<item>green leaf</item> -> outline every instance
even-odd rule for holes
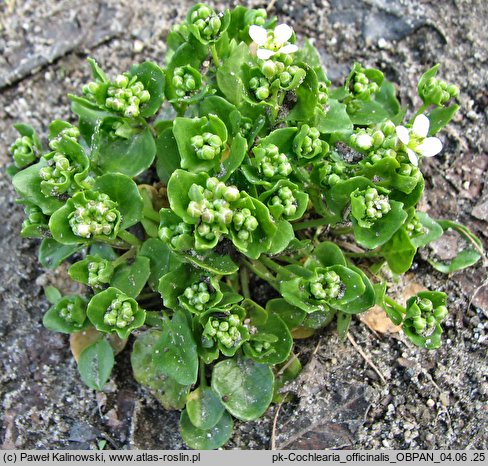
[[[382,103],[372,100],[368,101],[356,100],[354,103],[354,112],[349,111],[349,115],[351,120],[354,125],[367,125],[378,124],[388,119],[390,116],[384,107]]]
[[[288,121],[306,121],[312,118],[318,101],[318,81],[317,76],[314,70],[304,63],[298,63],[301,69],[305,69],[306,73],[305,77],[297,88],[293,91],[296,96],[297,102],[285,118]]]
[[[41,161],[18,172],[13,176],[12,181],[14,188],[22,200],[28,201],[40,208],[45,215],[50,215],[63,205],[61,201],[53,197],[46,197],[41,191],[40,185],[42,180],[39,174],[39,170],[47,165],[46,159],[41,159]]]
[[[356,219],[352,217],[353,228],[356,241],[362,246],[371,249],[373,249],[386,243],[403,224],[407,217],[407,213],[403,209],[403,204],[396,201],[390,201],[391,210],[381,218],[375,221],[375,223],[369,228],[363,228],[359,226]]]
[[[293,343],[293,339],[287,326],[278,314],[272,313],[266,315],[266,322],[255,322],[251,316],[251,325],[257,329],[256,333],[252,335],[250,341],[244,344],[244,351],[247,356],[258,362],[268,364],[280,364],[288,359]],[[266,342],[270,345],[269,349],[264,348],[260,352],[256,351],[256,344],[261,345]]]
[[[158,288],[160,278],[164,275],[172,270],[176,269],[179,264],[181,264],[181,259],[169,249],[167,245],[158,239],[154,238],[147,239],[140,249],[139,256],[144,256],[148,258],[150,262],[150,274],[148,279],[148,283],[155,292]]]
[[[223,181],[226,181],[232,174],[235,170],[241,166],[245,156],[246,156],[248,146],[246,139],[239,134],[233,139],[230,149],[229,156],[223,160],[222,167],[223,165],[222,174],[221,176],[220,172],[217,176]]]
[[[455,258],[449,261],[443,262],[428,259],[429,263],[437,270],[443,273],[451,273],[468,267],[476,263],[482,257],[484,257],[484,252],[482,243],[468,228],[461,224],[448,220],[438,220],[437,222],[442,228],[444,232],[451,229],[457,232],[470,246],[457,253]]]
[[[200,386],[200,387],[190,393],[187,400],[186,409],[187,414],[192,424],[199,429],[208,430],[214,427],[221,419],[225,409],[216,393],[209,387]]]
[[[287,326],[289,330],[293,329],[300,326],[304,319],[306,315],[305,311],[297,307],[292,305],[285,300],[281,298],[275,298],[277,299],[268,300],[266,304],[266,309],[270,314],[274,314],[278,315]]]
[[[82,381],[90,388],[96,390],[101,390],[109,378],[114,364],[114,356],[112,348],[106,339],[102,339],[84,349],[80,355],[78,363],[78,368]]]
[[[231,416],[225,411],[218,423],[211,428],[207,430],[200,429],[194,426],[191,421],[186,410],[184,410],[181,415],[179,427],[182,438],[189,447],[196,450],[212,450],[220,447],[227,443],[231,436],[233,429],[233,422]]]
[[[114,117],[105,117],[96,128],[92,140],[92,157],[103,173],[121,173],[133,177],[141,173],[150,167],[154,159],[156,152],[156,145],[149,126],[147,126],[143,120],[133,120]],[[116,124],[122,125],[116,130],[113,129]]]
[[[158,176],[163,183],[167,184],[173,172],[180,167],[181,159],[177,144],[173,132],[173,128],[169,127],[160,132],[156,140],[157,159],[156,160],[156,168]]]
[[[266,411],[272,399],[273,393],[274,376],[269,366],[255,362],[253,360],[245,358],[235,358],[221,361],[215,365],[212,376],[212,388],[220,397],[226,409],[235,417],[244,421],[257,419]]]
[[[121,229],[125,229],[139,222],[142,217],[143,201],[140,195],[136,184],[132,179],[125,175],[117,173],[110,173],[96,178],[95,183],[95,187],[100,191],[106,194],[114,201],[118,204],[117,207],[121,215]]]
[[[380,104],[390,119],[394,118],[401,110],[400,105],[396,96],[396,90],[394,85],[390,82],[385,80],[382,84],[379,91],[375,96],[375,101]]]
[[[443,128],[450,122],[459,109],[459,105],[453,104],[448,107],[442,107],[433,109],[429,114],[429,118],[430,124],[428,136],[434,136]]]
[[[149,92],[150,98],[148,101],[141,105],[141,116],[145,118],[152,116],[159,110],[164,99],[164,94],[165,76],[161,68],[153,62],[145,62],[139,65],[133,65],[130,71],[132,76],[137,76],[137,79],[143,84],[145,89]]]
[[[82,330],[86,325],[88,323],[86,317],[86,301],[78,296],[66,296],[59,299],[46,313],[43,318],[43,326],[49,330],[64,333],[73,333]],[[62,313],[68,311],[69,313],[69,318],[63,317]]]
[[[352,131],[353,125],[347,111],[346,105],[334,99],[330,99],[328,103],[329,108],[326,113],[321,110],[318,111],[317,116],[317,122],[316,126],[321,133],[342,133]]]
[[[105,290],[93,296],[88,304],[87,313],[89,319],[96,329],[105,333],[116,333],[122,339],[126,339],[133,330],[142,326],[145,320],[145,310],[141,309],[136,301],[123,293],[114,287],[110,287]],[[105,316],[112,308],[114,300],[129,304],[133,319],[123,327],[114,324],[110,324],[105,321]]]
[[[83,245],[75,244],[66,245],[59,243],[52,238],[44,238],[41,243],[38,254],[39,262],[45,267],[49,269],[55,269],[66,259],[74,254],[83,248]]]
[[[185,255],[185,258],[190,262],[197,266],[209,271],[209,272],[221,275],[231,275],[239,270],[239,266],[228,256],[223,256],[219,254],[215,253],[211,251],[203,255],[198,254],[192,255]]]
[[[183,311],[175,312],[171,321],[166,316],[162,334],[160,339],[157,344],[157,351],[154,357],[154,364],[164,374],[174,379],[179,383],[183,385],[187,385],[195,383],[197,379],[198,367],[198,356],[195,341],[187,319]]]
[[[418,236],[414,236],[410,239],[413,245],[417,248],[423,247],[432,242],[440,238],[443,234],[443,230],[441,226],[427,214],[423,212],[416,212],[415,215],[419,220],[426,231],[426,232]]]
[[[387,261],[390,268],[395,274],[402,274],[409,270],[412,264],[417,248],[413,245],[411,240],[404,228],[400,228],[381,248],[381,252]]]
[[[136,298],[140,293],[144,287],[150,275],[150,259],[141,255],[137,257],[132,264],[124,264],[118,267],[117,268],[111,280],[110,285],[120,290],[129,297]]]
[[[351,322],[352,316],[353,315],[338,311],[336,316],[337,322],[337,329],[339,337],[343,342],[346,339],[350,324]]]
[[[56,287],[48,285],[44,289],[45,296],[48,302],[54,305],[55,304],[62,298],[62,294],[60,292]]]
[[[173,379],[162,373],[154,364],[153,357],[157,349],[157,344],[161,337],[162,332],[160,330],[152,329],[138,336],[134,343],[131,355],[131,364],[135,380],[142,385],[147,386],[166,410],[180,409],[184,408],[188,394],[190,389],[190,385],[182,385],[178,383]]]

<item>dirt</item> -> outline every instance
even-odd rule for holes
[[[95,2],[12,0],[0,4],[0,191],[0,292],[2,308],[0,315],[0,388],[3,416],[0,434],[2,448],[96,448],[98,440],[107,439],[107,448],[184,449],[177,427],[179,413],[164,411],[152,397],[132,380],[128,350],[120,353],[112,379],[102,394],[87,389],[80,380],[65,336],[49,332],[42,327],[42,314],[48,309],[41,287],[57,279],[52,273],[42,269],[37,262],[37,241],[18,237],[23,216],[4,168],[9,163],[7,149],[16,136],[11,124],[22,121],[30,123],[43,135],[49,122],[56,118],[72,119],[66,93],[76,93],[90,74],[84,58],[92,55],[110,75],[126,69],[133,63],[147,59],[162,62],[165,50],[164,40],[171,24],[182,17],[193,2],[180,0],[165,2],[155,0]],[[442,348],[435,351],[419,350],[400,333],[380,334],[356,319],[349,332],[352,340],[339,341],[334,329],[325,329],[309,339],[298,341],[295,351],[305,367],[299,379],[288,388],[294,400],[271,408],[261,420],[238,424],[227,448],[269,449],[274,441],[276,448],[424,448],[487,448],[488,388],[486,363],[488,302],[486,271],[481,264],[448,277],[433,270],[425,259],[434,253],[442,254],[441,246],[418,253],[411,276],[397,285],[398,291],[412,283],[449,293],[450,315],[446,322]],[[314,37],[330,77],[337,85],[355,60],[379,68],[398,85],[402,104],[413,108],[416,82],[423,71],[439,61],[444,79],[459,84],[461,111],[443,134],[444,152],[425,163],[427,190],[421,207],[435,218],[449,218],[466,224],[487,243],[488,195],[486,172],[488,161],[486,132],[487,114],[488,4],[483,1],[357,0],[277,1],[265,2],[247,1],[242,4],[269,7],[270,12],[295,28],[299,39]],[[276,430],[271,429],[277,413]]]

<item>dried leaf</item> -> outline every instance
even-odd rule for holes
[[[103,334],[92,327],[90,327],[82,331],[71,334],[70,339],[70,349],[77,363],[82,350],[103,337]],[[108,340],[114,351],[115,355],[120,353],[124,348],[127,342],[127,339],[122,340],[116,334],[108,336]]]
[[[394,325],[383,309],[379,306],[375,305],[375,306],[365,313],[360,316],[361,321],[367,325],[371,329],[377,332],[382,333],[397,333],[401,330],[401,326]]]

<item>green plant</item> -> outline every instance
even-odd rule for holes
[[[451,119],[459,107],[450,101],[458,95],[458,89],[437,79],[438,64],[422,75],[417,89],[424,105],[408,120],[391,85],[378,70],[355,64],[342,87],[333,88],[310,41],[298,48],[291,28],[266,17],[266,12],[239,7],[219,15],[206,5],[196,4],[183,22],[170,30],[165,66],[145,61],[110,80],[93,59],[89,59],[94,81],[83,86],[82,95],[69,95],[79,125],[56,120],[49,125],[49,151],[45,151],[31,126],[15,125],[21,137],[11,147],[14,163],[8,170],[27,215],[21,236],[42,238],[39,257],[44,267],[55,268],[69,259],[69,276],[87,287],[84,296],[63,296],[50,286],[45,293],[52,306],[43,319],[47,329],[73,334],[88,329],[95,335],[81,352],[78,362],[81,377],[92,389],[102,389],[112,370],[115,351],[132,335],[136,336],[131,358],[135,380],[150,389],[166,409],[183,409],[180,422],[182,438],[193,448],[216,448],[228,442],[234,418],[250,421],[262,415],[273,400],[279,400],[283,380],[274,376],[286,365],[288,379],[301,370],[292,353],[294,329],[318,329],[336,321],[340,338],[346,337],[351,317],[378,304],[416,346],[432,349],[441,345],[442,321],[447,314],[445,293],[424,291],[408,300],[405,308],[386,295],[389,273],[401,274],[410,269],[417,249],[439,238],[447,228],[458,232],[469,244],[449,263],[430,262],[439,271],[452,272],[476,263],[483,253],[480,241],[466,228],[449,220],[436,221],[415,208],[425,188],[420,163],[443,148],[436,135]],[[276,299],[253,295],[253,283],[265,282]],[[344,234],[356,252],[343,251],[334,240]]]

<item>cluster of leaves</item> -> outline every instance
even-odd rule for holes
[[[69,259],[71,278],[86,286],[85,296],[63,296],[51,287],[45,291],[52,305],[43,321],[50,330],[76,335],[89,331],[92,336],[78,358],[81,377],[90,387],[101,390],[112,370],[115,350],[135,333],[131,362],[136,380],[150,389],[166,409],[183,409],[180,424],[182,436],[189,446],[199,449],[218,448],[231,437],[233,418],[250,421],[262,415],[272,401],[283,399],[278,389],[301,369],[292,351],[294,333],[304,328],[313,331],[336,321],[340,337],[345,338],[352,316],[379,304],[415,345],[432,349],[440,346],[441,324],[447,313],[445,294],[427,291],[409,299],[405,308],[386,295],[388,275],[407,272],[417,251],[452,228],[470,243],[451,263],[432,263],[439,271],[450,272],[469,266],[481,258],[481,244],[465,227],[450,221],[436,221],[415,209],[425,187],[419,164],[422,158],[438,152],[440,141],[433,136],[453,117],[458,105],[449,103],[458,89],[436,79],[437,65],[424,74],[419,83],[419,94],[425,105],[408,121],[391,85],[381,71],[355,64],[342,87],[332,88],[313,45],[307,41],[299,50],[292,29],[266,17],[265,11],[241,7],[219,14],[201,3],[190,10],[185,21],[170,30],[165,66],[147,61],[110,80],[93,59],[89,60],[94,80],[83,87],[82,95],[69,95],[78,124],[56,120],[49,125],[49,151],[45,151],[31,126],[17,125],[20,137],[11,148],[15,164],[8,170],[27,214],[21,236],[42,238],[39,256],[44,267],[54,268]],[[256,281],[266,282],[281,297],[268,300],[251,292]],[[343,234],[351,246],[343,251],[332,239]]]

